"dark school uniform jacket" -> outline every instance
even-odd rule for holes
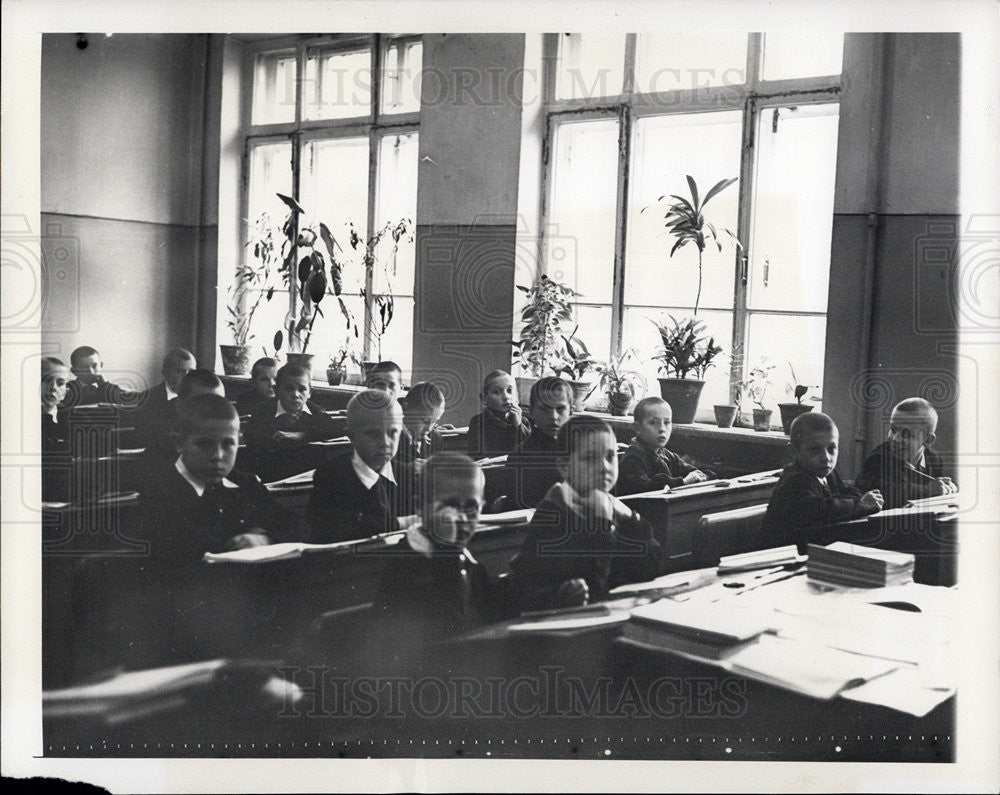
[[[844,484],[836,470],[827,476],[825,485],[816,477],[807,473],[793,463],[784,469],[769,502],[756,543],[757,548],[768,548],[800,542],[799,530],[858,519],[871,513],[859,505],[862,492]]]
[[[528,417],[523,414],[520,424],[512,426],[490,409],[487,409],[470,419],[467,440],[467,449],[470,457],[489,457],[512,453],[531,435],[532,431]]]
[[[934,480],[946,476],[939,456],[925,447],[924,453],[924,467],[912,466],[896,453],[889,442],[884,442],[872,451],[866,460],[861,473],[855,482],[862,491],[880,490],[885,500],[885,508],[903,507],[908,501],[933,496]]]
[[[93,405],[101,403],[122,404],[126,398],[124,391],[115,384],[105,380],[101,375],[96,383],[85,386],[77,379],[67,382],[67,393],[62,405],[66,407],[72,407],[84,405]]]
[[[139,394],[133,416],[135,430],[135,439],[140,446],[147,447],[167,440],[176,423],[179,398],[168,399],[165,381]]]
[[[633,512],[623,521],[601,518],[591,512],[583,513],[568,503],[571,492],[563,482],[552,486],[536,509],[520,552],[511,562],[512,587],[518,592],[524,609],[543,608],[549,605],[560,585],[567,580],[581,578],[587,582],[591,603],[606,598],[610,589],[622,584],[653,579],[662,573],[664,565],[662,549],[654,538],[651,525]]]
[[[516,451],[508,456],[506,467],[509,471],[511,487],[505,506],[508,510],[537,506],[553,485],[562,479],[563,474],[560,468],[568,458],[559,441],[533,429],[531,435],[521,443]]]
[[[675,453],[665,448],[655,450],[634,437],[619,463],[619,476],[616,489],[618,495],[628,495],[661,489],[665,486],[676,487],[684,484],[684,476],[701,468],[686,463]],[[700,469],[710,480],[716,475],[709,470]]]
[[[352,465],[353,449],[336,456],[316,469],[311,497],[307,507],[307,515],[311,531],[311,540],[315,543],[331,543],[365,538],[398,530],[397,516],[412,513],[413,489],[412,469],[393,459],[391,466],[395,483],[383,478],[369,489],[360,480]]]

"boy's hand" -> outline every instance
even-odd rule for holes
[[[250,532],[237,535],[230,539],[226,547],[227,551],[237,550],[260,546],[269,545],[271,542],[267,535],[260,528],[255,528]]]
[[[475,531],[477,523],[455,508],[446,505],[433,514],[433,527],[425,528],[425,530],[436,543],[464,548]]]
[[[707,480],[707,476],[700,470],[695,470],[684,477],[683,482],[685,485],[693,483],[703,482]]]
[[[422,471],[426,463],[426,459],[420,458],[415,458],[413,461],[413,467],[415,474],[419,475]]]
[[[585,580],[581,578],[578,578],[564,581],[558,588],[554,598],[553,607],[573,607],[587,604],[589,597],[589,589]]]
[[[958,489],[951,479],[946,477],[941,477],[936,479],[935,483],[931,486],[932,496],[939,496],[957,493]]]
[[[884,503],[884,498],[879,490],[872,490],[864,494],[860,500],[859,505],[868,512],[873,513],[880,511]]]
[[[506,421],[510,426],[515,427],[520,425],[522,418],[522,410],[520,406],[516,404],[512,404],[511,406],[507,407],[505,417]]]

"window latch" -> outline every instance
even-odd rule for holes
[[[769,260],[765,259],[764,267],[763,272],[763,286],[766,287],[768,286],[769,278]]]

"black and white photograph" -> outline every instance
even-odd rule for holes
[[[995,2],[911,2],[851,10],[828,3],[611,3],[29,3],[3,3],[3,776],[89,781],[114,792],[546,790],[997,791],[999,760],[1000,437],[996,412],[1000,318],[1000,29]]]

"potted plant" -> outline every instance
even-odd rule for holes
[[[702,289],[703,267],[703,253],[709,240],[715,243],[721,253],[722,247],[716,227],[705,220],[704,209],[712,198],[736,182],[738,178],[721,179],[700,200],[696,181],[688,174],[686,178],[691,194],[690,199],[676,195],[660,196],[658,202],[668,198],[672,200],[668,203],[664,217],[664,226],[669,234],[675,241],[669,253],[670,258],[679,249],[690,243],[694,244],[698,251],[698,286],[693,315],[697,315]],[[721,231],[731,240],[738,250],[743,247],[734,233],[724,227]]]
[[[637,397],[644,396],[646,389],[646,381],[638,370],[627,369],[627,363],[637,361],[633,349],[628,349],[606,363],[598,363],[595,368],[601,374],[596,386],[607,395],[609,412],[615,416],[624,416]]]
[[[347,369],[348,361],[360,366],[360,361],[351,343],[350,334],[345,339],[344,343],[338,347],[337,351],[330,356],[326,371],[327,379],[328,383],[333,386],[340,385],[344,380],[347,374]]]
[[[744,382],[743,387],[745,393],[757,407],[753,409],[753,425],[755,431],[769,431],[771,418],[773,411],[765,407],[768,388],[771,384],[770,377],[775,365],[762,358],[759,363],[751,368],[748,379]]]
[[[653,359],[660,362],[659,370],[667,376],[659,379],[662,398],[671,405],[674,423],[693,422],[707,369],[714,364],[714,359],[723,351],[713,338],[704,336],[705,324],[691,317],[680,321],[672,316],[668,316],[670,323],[653,321],[663,343],[658,347]],[[695,378],[688,377],[691,372]]]
[[[791,383],[786,384],[786,393],[793,395],[796,402],[792,403],[786,402],[778,404],[783,430],[786,435],[790,433],[790,427],[795,418],[812,410],[813,406],[802,402],[811,387],[799,383],[795,373],[793,365],[789,362],[789,368],[792,379]],[[818,399],[813,396],[813,400]]]
[[[598,363],[591,355],[584,342],[576,336],[578,329],[578,325],[568,337],[561,335],[565,346],[565,357],[562,363],[556,370],[557,374],[566,376],[573,390],[574,397],[573,406],[575,411],[583,410],[584,402],[594,390],[590,383],[582,380],[587,373],[596,371]]]
[[[401,239],[406,237],[409,242],[413,240],[412,231],[412,221],[407,217],[395,222],[388,222],[370,238],[365,240],[351,223],[349,243],[354,250],[361,249],[366,273],[366,284],[374,284],[374,279],[370,278],[378,267],[382,268],[386,288],[384,292],[375,292],[373,288],[370,312],[366,309],[365,325],[366,338],[375,344],[375,353],[377,357],[374,361],[365,361],[363,365],[365,372],[382,359],[382,341],[393,319],[395,306],[392,288],[392,279],[397,273],[396,257]],[[381,242],[388,234],[393,239],[393,247],[389,256],[380,260],[378,253],[378,248]],[[367,289],[362,287],[359,294],[368,306]],[[391,276],[389,264],[386,260],[391,261]]]
[[[522,327],[518,340],[513,341],[513,364],[520,367],[526,375],[517,377],[520,403],[527,404],[531,385],[548,371],[556,372],[565,362],[565,343],[562,333],[562,324],[571,322],[573,317],[571,299],[578,295],[574,290],[549,278],[543,273],[530,288],[518,284],[516,288],[526,295],[527,301],[521,312]]]
[[[272,267],[278,262],[269,214],[264,211],[256,221],[247,247],[251,253],[246,262],[239,266],[228,292],[227,311],[227,325],[232,335],[233,345],[219,345],[224,371],[226,375],[247,375],[251,370],[250,341],[254,338],[252,323],[255,313],[264,300],[270,301],[275,289],[271,283]]]

